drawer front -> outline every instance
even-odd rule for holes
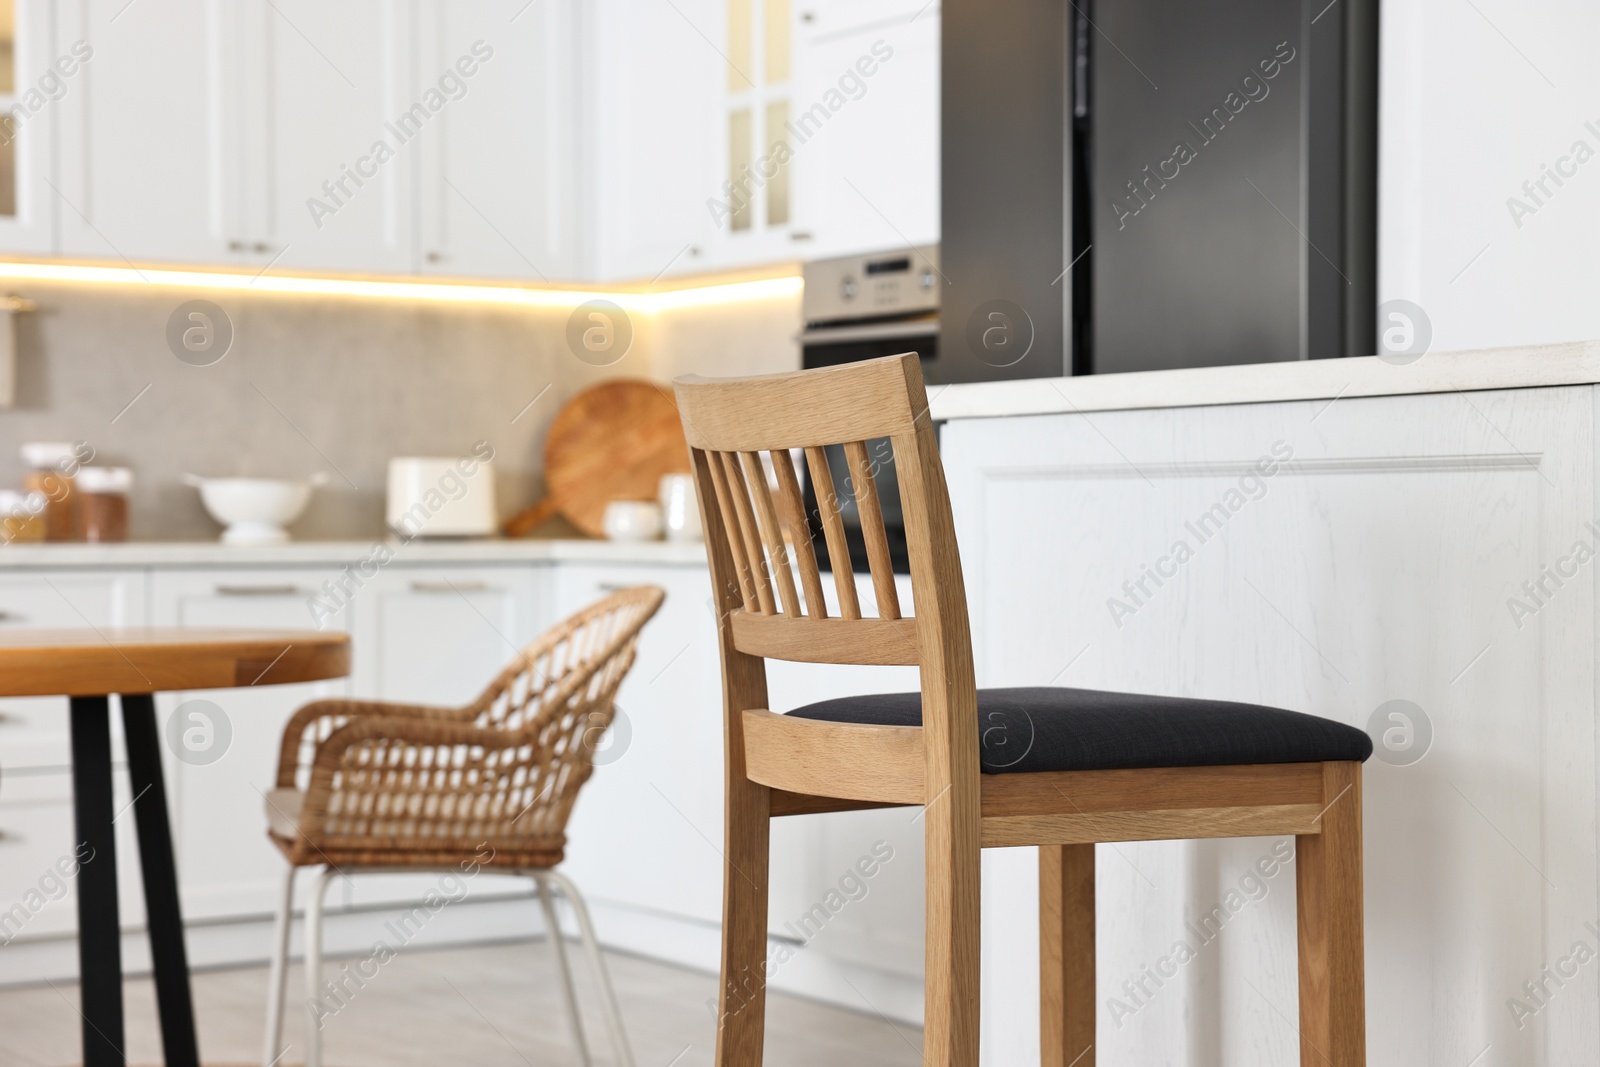
[[[145,576],[139,572],[30,572],[0,573],[0,629],[81,628],[141,625],[145,623]]]
[[[71,775],[62,773],[9,775],[0,786],[0,947],[11,941],[73,934],[76,929],[76,874],[80,862],[104,862],[105,858],[86,851],[75,837]],[[115,850],[119,877],[119,910],[123,929],[137,929],[144,925],[144,907],[140,883],[135,821],[129,808],[131,799],[125,774],[114,773],[113,806],[117,813]]]
[[[78,629],[137,626],[146,624],[146,580],[143,572],[30,572],[0,573],[0,631],[42,628]],[[69,768],[70,746],[66,699],[53,697],[19,698],[0,697],[0,774],[15,769]],[[122,760],[120,723],[113,719],[114,759]]]
[[[68,700],[61,697],[0,697],[0,774],[17,769],[56,769],[64,772],[70,769],[70,740]],[[119,744],[115,757],[119,762],[122,758]]]
[[[362,664],[358,685],[362,694],[393,701],[452,705],[465,703],[478,695],[508,662],[539,633],[541,621],[536,617],[542,573],[528,567],[411,567],[395,564],[358,593],[355,604],[358,615],[357,643]]]

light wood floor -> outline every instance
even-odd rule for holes
[[[478,947],[403,951],[351,998],[349,1006],[324,1022],[324,1062],[331,1067],[553,1067],[576,1063],[548,946],[541,941]],[[705,1001],[715,993],[716,978],[632,957],[607,954],[639,1067],[704,1067],[713,1061],[714,1026]],[[769,999],[765,1062],[772,1067],[848,1063],[912,1066],[921,1063],[921,1030],[797,998],[775,995]],[[0,1063],[10,1067],[59,1067],[80,1062],[76,985],[0,990]],[[207,1064],[260,1063],[266,969],[256,968],[196,973],[193,984],[202,1056]],[[131,1063],[161,1063],[152,984],[147,980],[126,983],[127,1051]],[[614,1063],[584,959],[573,953],[595,1063]],[[299,1044],[305,1023],[302,975],[297,965],[290,974],[290,1012],[284,1038],[292,1045],[279,1066],[300,1062]]]

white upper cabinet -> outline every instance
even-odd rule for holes
[[[788,0],[727,0],[722,40],[727,58],[722,77],[722,99],[718,117],[718,188],[706,205],[717,226],[711,255],[718,265],[735,266],[794,258],[800,254],[794,222],[794,139],[790,131],[795,104],[794,25]]]
[[[12,108],[12,128],[0,133],[0,253],[49,254],[114,261],[212,264],[240,269],[499,278],[528,282],[637,281],[938,240],[939,10],[910,0],[688,0],[643,4],[630,0],[344,0],[336,5],[309,0],[16,0],[11,70],[0,61],[0,107]]]
[[[455,0],[423,0],[415,80],[424,94],[435,91],[448,101],[428,123],[418,141],[421,271],[427,274],[503,277],[535,282],[578,277],[580,233],[575,209],[579,178],[577,63],[573,9],[566,0],[482,0],[467,5]]]
[[[173,260],[195,262],[226,262],[229,254],[222,206],[223,124],[229,117],[217,108],[219,80],[226,67],[221,6],[209,0],[166,0],[162,3],[126,5],[126,0],[63,0],[55,6],[59,16],[53,49],[67,55],[82,42],[90,54],[53,108],[60,128],[59,175],[50,179],[60,225],[60,251],[72,257],[119,261]],[[42,16],[47,6],[27,4]]]
[[[792,129],[795,175],[795,210],[799,227],[810,235],[808,256],[819,258],[891,248],[937,244],[940,231],[940,14],[936,0],[926,5],[906,0],[864,0],[811,3],[800,0]]]
[[[82,44],[57,48],[52,40],[50,5],[44,0],[18,0],[0,6],[0,110],[7,114],[0,122],[0,248],[33,253],[52,252],[56,239],[58,207],[49,184],[49,162],[58,140],[62,100],[73,91],[81,92],[85,58],[93,52]]]
[[[599,3],[585,32],[594,55],[590,157],[595,201],[589,206],[597,277],[606,281],[739,267],[937,242],[939,234],[939,7],[910,0],[837,0],[792,4],[790,0],[698,0],[635,11],[633,5]]]
[[[240,26],[226,35],[237,85],[223,85],[224,104],[236,110],[222,121],[229,144],[225,198],[230,240],[245,246],[240,253],[259,266],[401,273],[412,269],[414,180],[419,136],[449,106],[443,96],[415,84],[409,59],[415,7],[397,0],[344,0],[336,5],[313,0],[238,0],[229,7]]]
[[[396,273],[412,269],[412,151],[395,131],[432,120],[427,101],[418,99],[407,58],[412,34],[410,5],[386,0],[354,0],[330,6],[305,0],[165,0],[159,4],[126,4],[125,0],[59,0],[58,49],[83,39],[94,52],[61,99],[60,250],[69,256],[257,268],[288,267]]]
[[[590,175],[582,215],[589,251],[589,274],[597,280],[642,279],[710,268],[717,229],[709,204],[720,197],[724,170],[717,155],[729,66],[721,54],[725,23],[722,0],[677,0],[673,3],[639,3],[635,0],[601,0],[585,7],[581,36],[589,72],[584,84],[585,171]]]

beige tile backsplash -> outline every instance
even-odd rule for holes
[[[386,463],[392,455],[456,455],[487,439],[496,448],[497,492],[502,515],[513,513],[543,491],[539,458],[548,426],[564,400],[591,383],[616,375],[666,379],[679,373],[756,373],[798,366],[799,296],[636,316],[634,346],[614,367],[594,368],[575,357],[565,343],[568,309],[531,309],[367,299],[28,283],[8,290],[38,300],[39,310],[18,319],[18,404],[0,414],[0,487],[16,486],[23,475],[17,447],[26,440],[86,440],[102,465],[127,465],[135,471],[130,535],[137,540],[211,539],[219,533],[181,474],[298,477],[325,470],[332,478],[291,531],[298,540],[382,535]],[[167,320],[179,303],[198,298],[213,300],[232,320],[235,338],[227,356],[209,367],[190,366],[173,355],[166,342]]]

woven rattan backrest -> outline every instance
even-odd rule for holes
[[[661,588],[644,586],[619,591],[573,615],[529,644],[474,701],[460,708],[431,710],[426,717],[385,722],[379,717],[323,720],[320,730],[362,730],[362,742],[345,748],[332,764],[318,758],[311,777],[324,776],[331,807],[313,813],[326,838],[318,843],[324,849],[371,850],[375,857],[386,860],[397,849],[410,850],[421,863],[430,855],[485,845],[514,857],[560,856],[566,823],[579,790],[592,772],[596,744],[614,718],[616,691],[633,663],[640,631],[665,599]]]
[[[644,586],[618,591],[569,617],[527,646],[461,714],[480,727],[518,732],[528,738],[530,762],[524,818],[547,829],[563,827],[579,789],[592,772],[595,746],[615,716],[615,693],[634,662],[639,632],[665,599],[662,589]]]

